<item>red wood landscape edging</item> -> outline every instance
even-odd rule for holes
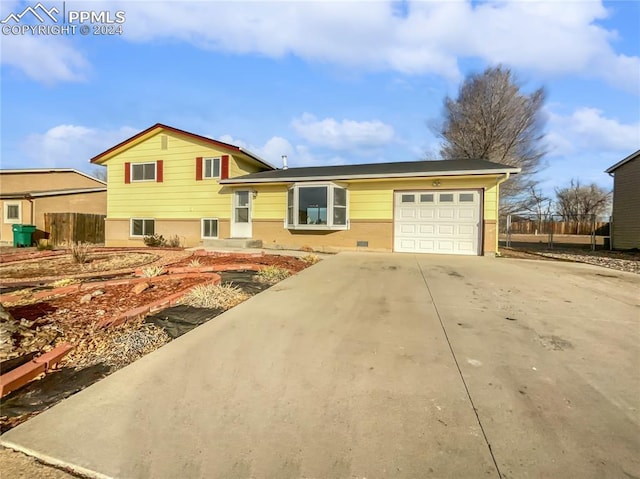
[[[200,283],[164,297],[159,300],[134,308],[114,318],[105,319],[98,322],[96,326],[100,328],[119,325],[128,320],[135,319],[151,312],[155,312],[176,304],[181,298],[195,288],[201,286],[209,284],[215,285],[220,284],[221,280],[220,276],[216,274],[210,274],[205,277],[200,274],[193,273],[184,275],[169,275],[162,277],[157,277],[153,279],[165,278],[166,279],[176,279],[176,277],[194,277],[209,278],[201,283]],[[144,280],[150,278],[139,278]]]
[[[165,275],[154,277],[121,278],[95,282],[80,283],[44,291],[38,291],[27,298],[30,299],[41,299],[53,296],[72,293],[81,290],[87,290],[110,286],[115,286],[140,283],[145,282],[153,283],[176,279],[192,278],[201,276],[201,274],[196,272],[170,275]],[[25,299],[24,295],[9,293],[0,296],[0,302],[5,303],[14,303],[19,301]]]
[[[70,343],[63,343],[52,350],[39,356],[31,361],[0,376],[0,397],[3,397],[13,391],[25,385],[41,374],[46,372],[57,364],[73,347]]]

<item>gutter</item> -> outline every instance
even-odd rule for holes
[[[496,240],[495,246],[496,256],[501,256],[499,249],[499,202],[500,196],[499,189],[500,185],[506,181],[510,178],[510,172],[506,172],[504,177],[497,180],[496,185],[498,188],[498,199],[497,206],[498,212],[497,210],[496,227],[496,237],[495,242]]]
[[[518,173],[521,169],[516,168],[508,170],[468,170],[417,172],[402,173],[372,174],[338,175],[324,175],[300,177],[293,176],[273,178],[249,178],[245,179],[239,178],[232,178],[220,181],[220,184],[268,183],[311,181],[332,181],[358,179],[381,179],[404,178],[416,178],[452,176],[479,175],[506,174],[505,182],[509,177],[511,172]]]

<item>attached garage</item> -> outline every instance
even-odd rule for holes
[[[397,191],[394,195],[394,251],[400,252],[472,255],[480,255],[482,196],[479,190],[428,190],[426,191]]]

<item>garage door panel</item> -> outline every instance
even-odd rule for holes
[[[400,211],[400,217],[404,219],[412,219],[416,218],[417,214],[416,210],[414,208],[410,208],[402,207]]]
[[[472,225],[458,225],[457,230],[458,235],[461,236],[473,237],[476,228]]]
[[[455,224],[440,224],[438,225],[437,226],[437,234],[439,235],[446,236],[450,236],[454,235],[455,228]]]
[[[467,219],[471,220],[476,218],[478,214],[478,210],[476,206],[476,208],[460,207],[458,210],[458,218],[463,220]]]
[[[433,224],[420,224],[419,227],[419,231],[420,235],[431,235],[435,234],[435,225]]]
[[[446,190],[436,192],[414,191],[395,193],[394,230],[394,250],[404,252],[478,255],[480,245],[479,236],[479,227],[481,215],[481,196],[478,191],[460,190]]]
[[[455,218],[455,209],[451,207],[439,207],[437,210],[437,217],[440,219],[451,219]]]
[[[404,234],[415,234],[417,229],[415,224],[403,224],[401,225],[400,226],[400,232]]]

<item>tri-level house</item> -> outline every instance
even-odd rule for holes
[[[496,253],[499,185],[520,169],[481,160],[423,161],[278,169],[245,149],[161,124],[157,124],[93,158],[91,162],[106,166],[108,171],[108,200],[105,243],[109,246],[140,246],[146,234],[179,235],[185,246],[198,246],[226,238],[250,239],[266,248],[314,249],[319,251],[362,250],[480,255]]]

